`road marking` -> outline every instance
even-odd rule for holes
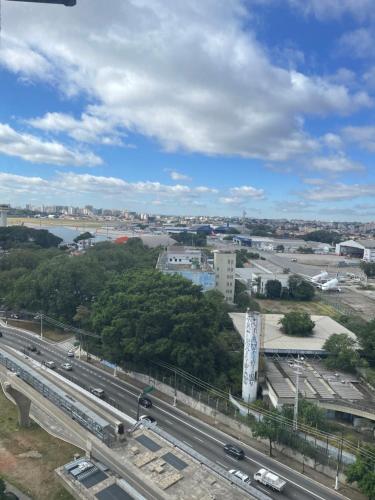
[[[193,449],[194,449],[192,445],[186,441],[185,440],[181,441],[184,443]]]
[[[225,469],[227,469],[227,466],[222,464],[221,462],[217,461],[216,462],[217,464]]]
[[[201,442],[202,443],[204,443],[204,441],[200,438],[198,436],[192,435],[192,439],[193,438]]]

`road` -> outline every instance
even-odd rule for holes
[[[285,465],[272,459],[266,455],[210,426],[172,406],[154,397],[154,403],[151,410],[142,409],[141,412],[150,414],[156,418],[160,427],[208,458],[227,469],[238,468],[252,476],[260,467],[265,467],[273,471],[286,480],[287,485],[283,493],[272,493],[266,488],[255,483],[254,486],[273,497],[285,500],[342,500],[344,497],[333,490],[291,469]],[[58,368],[60,374],[66,376],[72,381],[85,388],[92,386],[104,389],[109,403],[115,404],[120,410],[132,417],[136,418],[139,389],[86,362],[69,358],[74,370],[68,372]],[[3,336],[0,342],[17,349],[21,350],[32,342],[41,350],[41,356],[31,352],[29,356],[39,360],[53,360],[58,367],[67,360],[66,353],[58,345],[45,342],[34,336],[20,331],[11,327],[0,327]],[[235,443],[243,448],[246,455],[245,460],[239,462],[223,453],[223,445],[228,442]]]

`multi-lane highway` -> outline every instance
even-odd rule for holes
[[[174,407],[158,399],[153,398],[154,403],[151,410],[142,409],[141,413],[147,413],[156,418],[159,426],[171,434],[208,458],[227,469],[238,468],[252,476],[261,467],[265,467],[273,471],[286,480],[287,485],[283,493],[272,493],[265,487],[253,483],[255,487],[275,498],[297,500],[343,500],[343,496],[331,489],[297,472],[261,453],[251,447],[239,442],[215,428],[206,424]],[[68,372],[58,368],[60,374],[66,376],[72,381],[85,388],[92,386],[104,389],[108,403],[114,403],[121,411],[136,419],[139,389],[84,361],[69,358],[74,370]],[[31,343],[39,349],[42,354],[27,353],[32,357],[40,361],[54,361],[58,367],[67,360],[66,353],[58,345],[43,341],[36,337],[11,327],[0,326],[0,330],[3,335],[0,339],[0,343],[22,350]],[[226,455],[223,450],[223,445],[229,442],[237,444],[243,448],[246,454],[245,460],[240,462]]]

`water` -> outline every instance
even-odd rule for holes
[[[55,235],[63,239],[64,243],[72,243],[74,239],[81,234],[87,231],[91,232],[95,237],[95,241],[106,241],[108,237],[104,234],[96,234],[95,228],[92,229],[88,228],[78,227],[54,226],[47,225],[45,226],[42,225],[37,227],[37,229],[46,229]]]

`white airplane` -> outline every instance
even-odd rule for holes
[[[334,278],[322,284],[319,284],[318,287],[323,291],[336,291],[341,292],[341,288],[337,285],[339,285],[339,280],[336,278]]]
[[[326,271],[322,271],[319,274],[312,277],[311,278],[311,282],[314,283],[319,283],[327,279],[328,278],[328,274]]]

